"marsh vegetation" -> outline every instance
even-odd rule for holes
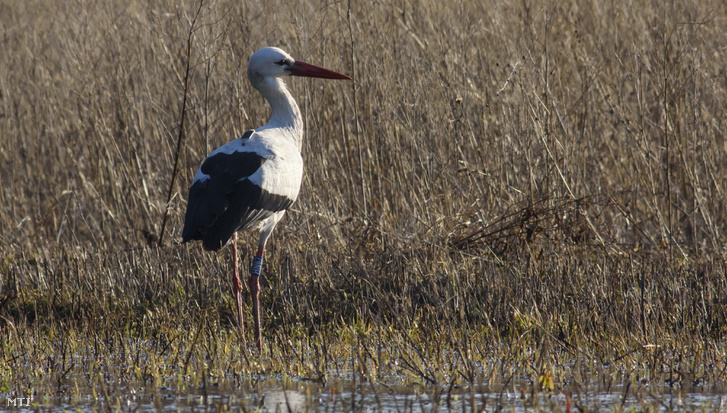
[[[0,394],[9,397],[32,396],[37,407],[115,409],[190,408],[347,411],[469,409],[599,410],[720,408],[725,391],[727,178],[727,4],[717,0],[670,2],[525,1],[519,2],[408,0],[381,2],[275,1],[54,1],[0,2]],[[179,240],[188,186],[199,163],[210,150],[267,120],[268,110],[244,74],[250,53],[268,45],[281,46],[296,57],[351,75],[355,82],[288,81],[306,119],[305,174],[301,197],[273,234],[262,275],[265,341],[262,354],[241,350],[234,334],[234,301],[229,292],[229,250],[212,255]],[[249,265],[255,239],[242,235],[243,266]]]

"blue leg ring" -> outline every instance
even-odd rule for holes
[[[263,259],[261,256],[255,256],[253,260],[253,262],[251,270],[251,274],[254,275],[259,276],[261,273],[261,271]]]

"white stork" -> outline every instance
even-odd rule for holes
[[[241,339],[245,343],[242,312],[242,285],[238,274],[237,255],[237,230],[256,229],[260,231],[257,253],[254,258],[248,283],[252,295],[256,345],[259,352],[262,347],[259,306],[260,276],[265,245],[274,227],[297,198],[302,181],[303,161],[300,153],[303,136],[303,123],[300,111],[282,79],[286,76],[301,76],[332,79],[351,79],[345,75],[296,60],[279,48],[267,47],[256,51],[250,58],[247,73],[250,83],[266,98],[272,109],[271,119],[263,127],[245,132],[243,136],[216,149],[205,159],[195,176],[190,188],[184,227],[182,234],[183,242],[201,239],[204,249],[217,251],[232,238],[233,278],[232,282],[237,305],[237,314]]]

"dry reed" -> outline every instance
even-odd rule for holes
[[[725,257],[727,210],[727,143],[726,6],[719,1],[605,3],[585,0],[562,2],[395,1],[389,2],[261,1],[83,2],[32,1],[0,5],[0,324],[5,332],[61,327],[61,331],[89,331],[103,343],[123,335],[173,342],[180,329],[230,332],[233,304],[227,290],[228,253],[207,254],[197,245],[178,244],[188,185],[201,160],[211,149],[266,121],[269,110],[244,76],[248,57],[261,46],[277,45],[302,59],[353,75],[353,83],[292,79],[288,82],[304,113],[306,169],[301,197],[273,235],[264,271],[263,300],[271,354],[298,352],[281,337],[315,337],[316,344],[335,339],[332,331],[359,331],[360,359],[370,361],[378,339],[391,343],[422,381],[448,382],[454,365],[476,384],[488,378],[468,376],[463,365],[437,361],[474,341],[472,354],[501,354],[497,343],[508,343],[513,370],[521,364],[516,347],[540,348],[548,354],[589,354],[612,364],[634,354],[672,364],[677,354],[700,354],[713,363],[721,357],[727,326]],[[432,336],[441,337],[440,347],[412,350]],[[177,152],[181,171],[166,202]],[[702,374],[714,382],[725,376],[722,366]],[[13,359],[8,334],[3,355],[6,362]],[[310,351],[325,359],[322,343]],[[179,130],[182,108],[187,119]]]

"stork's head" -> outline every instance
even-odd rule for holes
[[[253,85],[260,82],[265,78],[276,78],[286,76],[301,76],[332,79],[351,79],[348,76],[323,68],[300,61],[297,61],[284,51],[275,47],[265,47],[255,52],[251,57],[248,66],[248,77]]]

